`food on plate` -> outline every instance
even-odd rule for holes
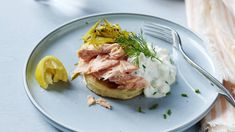
[[[42,88],[47,89],[49,84],[53,84],[55,82],[62,81],[67,82],[68,78],[67,72],[64,66],[60,60],[53,56],[45,56],[45,57],[41,59],[37,65],[35,72],[35,77],[37,81]]]
[[[100,98],[96,100],[96,104],[100,104],[99,105],[108,109],[112,109],[112,107],[104,98]]]
[[[128,36],[129,34],[129,32],[122,30],[118,24],[112,24],[105,19],[103,19],[104,24],[101,24],[101,20],[100,20],[93,25],[90,29],[82,38],[86,44],[91,44],[97,46],[107,43],[114,43],[118,36],[119,37],[120,35],[124,36]]]
[[[176,76],[176,68],[172,62],[168,52],[166,49],[159,48],[156,46],[155,45],[155,49],[157,53],[158,57],[161,61],[159,61],[156,59],[147,58],[147,57],[142,54],[139,57],[139,63],[140,67],[138,71],[137,70],[137,75],[140,75],[146,79],[150,84],[147,88],[144,89],[144,93],[146,97],[149,97],[158,98],[166,96],[170,91],[170,86],[175,82]]]
[[[112,109],[112,107],[105,99],[101,98],[100,98],[96,100],[95,101],[95,97],[94,97],[90,95],[89,95],[87,99],[87,102],[89,106],[93,105],[98,104],[103,107],[108,109]]]
[[[129,99],[144,93],[146,97],[158,98],[165,96],[170,90],[170,85],[174,83],[176,75],[176,69],[173,63],[171,63],[171,59],[167,50],[154,46],[149,43],[144,39],[142,34],[137,34],[132,32],[128,32],[124,30],[117,24],[112,24],[105,19],[99,21],[93,25],[89,31],[83,36],[84,44],[80,48],[77,53],[79,60],[78,64],[73,73],[72,78],[73,79],[80,75],[83,75],[89,89],[97,94],[105,97],[109,97],[119,99]]]
[[[90,106],[96,104],[95,98],[94,97],[89,95],[87,98],[87,104]]]
[[[132,73],[138,69],[138,67],[130,62],[128,62],[123,49],[119,44],[104,44],[101,46],[96,48],[92,45],[83,45],[78,52],[78,56],[81,58],[78,65],[73,74],[83,74],[86,81],[89,89],[101,96],[116,98],[122,99],[126,99],[134,97],[142,93],[143,89],[148,83],[141,77],[130,73]]]

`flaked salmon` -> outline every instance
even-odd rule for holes
[[[96,104],[96,101],[94,97],[90,95],[87,97],[87,104],[90,106]]]
[[[116,44],[103,44],[103,45],[99,47],[95,47],[92,45],[85,45],[78,51],[78,55],[81,59],[80,62],[74,72],[74,74],[78,73],[87,74],[91,74],[95,76],[95,77],[99,79],[108,80],[115,83],[119,85],[118,88],[142,88],[147,86],[148,82],[143,78],[139,76],[133,74],[134,71],[138,70],[137,66],[129,62],[125,59],[125,53],[123,49],[119,44],[115,43]]]
[[[117,59],[121,58],[125,56],[125,53],[123,49],[119,44],[115,43],[116,44],[106,44],[102,45],[101,50],[102,53],[107,53],[109,54],[109,58],[112,59]]]
[[[147,81],[142,77],[134,75],[132,76],[134,77],[128,80],[124,80],[119,78],[120,79],[114,79],[116,80],[109,79],[111,80],[118,84],[119,83],[120,83],[118,87],[119,88],[144,88],[148,86],[149,85]]]
[[[138,69],[138,67],[129,62],[128,62],[124,60],[120,60],[118,65],[117,65],[113,67],[112,67],[102,74],[101,73],[100,78],[103,78],[105,80],[114,76],[120,75],[128,73],[132,73],[134,71]]]
[[[110,82],[116,82],[114,83],[119,84],[118,88],[142,88],[148,86],[148,82],[142,77],[131,74],[118,74],[120,75],[116,75],[110,78],[109,79]]]
[[[75,74],[86,73],[88,70],[89,72],[89,63],[84,61],[79,61],[78,65],[77,66],[73,72],[74,76]]]
[[[94,49],[96,48],[92,45],[84,45],[80,48],[82,49],[79,49],[77,53],[79,58],[83,61],[88,62],[93,58],[100,54],[101,53],[100,50]]]
[[[82,60],[80,60],[75,70],[74,69],[74,74],[77,73],[88,74],[101,71],[102,70],[103,70],[118,64],[120,62],[117,60],[113,60],[108,58],[108,55],[98,55],[96,58],[92,59],[88,62],[86,62]]]
[[[98,104],[103,107],[108,109],[112,109],[112,106],[105,100],[106,99],[100,98],[96,100],[96,104]]]
[[[94,58],[99,55],[101,54],[105,54],[109,55],[109,58],[112,59],[116,59],[123,58],[125,55],[125,53],[123,49],[120,45],[115,43],[116,44],[103,44],[103,45],[99,47],[95,47],[92,45],[83,45],[79,51],[78,49],[78,54],[77,52],[79,58],[83,61],[88,62],[93,58]]]
[[[89,62],[89,66],[87,67],[89,67],[89,71],[85,72],[89,74],[91,73],[98,72],[99,72],[99,71],[107,69],[118,64],[120,62],[117,60],[109,59],[109,56],[107,55],[98,55],[97,57]]]

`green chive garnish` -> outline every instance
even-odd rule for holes
[[[142,66],[145,71],[146,67],[145,64],[144,66],[143,64]]]
[[[155,92],[151,95],[154,95],[158,92]]]
[[[189,96],[185,93],[182,93],[181,96],[183,97],[187,97]]]
[[[150,108],[149,106],[149,110],[153,110],[157,108],[158,106],[157,102],[156,104],[153,104]]]
[[[144,110],[143,112],[141,106],[139,106],[137,110],[139,111],[137,112],[144,113]]]
[[[170,95],[172,93],[170,91],[166,93],[166,96]]]
[[[166,119],[167,117],[167,115],[165,114],[163,114],[163,118]]]
[[[167,113],[168,117],[169,116],[172,114],[171,109],[168,109],[166,113]]]
[[[201,93],[199,89],[195,89],[195,93],[200,94]]]
[[[174,64],[174,62],[170,57],[170,63],[173,64]]]

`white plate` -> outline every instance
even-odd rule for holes
[[[137,132],[150,131],[171,131],[169,130],[181,131],[193,125],[205,116],[212,106],[218,96],[218,92],[212,87],[210,83],[199,74],[185,61],[179,56],[177,63],[177,81],[172,87],[171,95],[160,99],[148,99],[142,96],[126,101],[107,99],[113,106],[113,110],[108,110],[98,106],[87,107],[87,96],[90,95],[98,96],[87,89],[81,77],[69,83],[61,83],[51,86],[50,90],[43,90],[37,83],[34,77],[35,68],[40,59],[47,55],[53,55],[59,58],[64,64],[67,70],[71,73],[75,67],[74,65],[78,60],[76,52],[82,43],[81,38],[90,27],[99,19],[106,18],[113,23],[119,23],[122,28],[134,32],[140,32],[140,29],[144,22],[153,22],[168,26],[178,31],[182,39],[182,43],[184,48],[191,58],[213,75],[215,75],[214,67],[201,39],[196,35],[187,29],[172,22],[159,18],[151,16],[136,14],[117,13],[103,14],[85,17],[70,22],[58,28],[45,37],[35,48],[30,55],[27,61],[24,74],[25,89],[29,98],[33,104],[46,118],[51,124],[62,130],[84,131],[89,132],[95,131],[110,132],[129,132],[133,131]],[[165,48],[172,49],[169,45],[160,40],[146,36],[147,40]],[[173,112],[167,119],[163,119],[163,115],[169,108]],[[148,110],[148,107],[157,102],[160,106],[154,110]],[[140,105],[145,113],[140,113],[136,110]],[[201,94],[196,94],[193,89],[200,89]],[[188,97],[182,97],[180,93],[187,93]]]

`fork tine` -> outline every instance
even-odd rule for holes
[[[171,30],[172,31],[170,28],[160,24],[152,23],[145,23],[145,27],[147,27],[153,29],[159,30],[169,34],[171,34]]]
[[[174,43],[172,42],[174,41],[165,34],[158,32],[157,32],[153,30],[148,29],[144,29],[144,34],[146,34],[153,37],[161,39],[170,43]]]
[[[162,34],[163,35],[168,36],[172,35],[170,33],[159,28],[153,27],[155,28],[148,26],[150,25],[147,25],[143,28],[146,29],[149,31]]]
[[[162,25],[154,23],[145,23],[144,28],[145,33],[144,31],[144,33],[150,36],[158,38],[171,44],[176,48],[178,49],[178,46],[181,45],[181,41],[179,36],[177,32],[173,29],[172,29],[169,27]]]
[[[153,37],[159,38],[170,43],[173,43],[173,40],[171,30],[166,27],[165,27],[162,25],[160,25],[152,23],[148,23],[144,25],[144,33]]]

